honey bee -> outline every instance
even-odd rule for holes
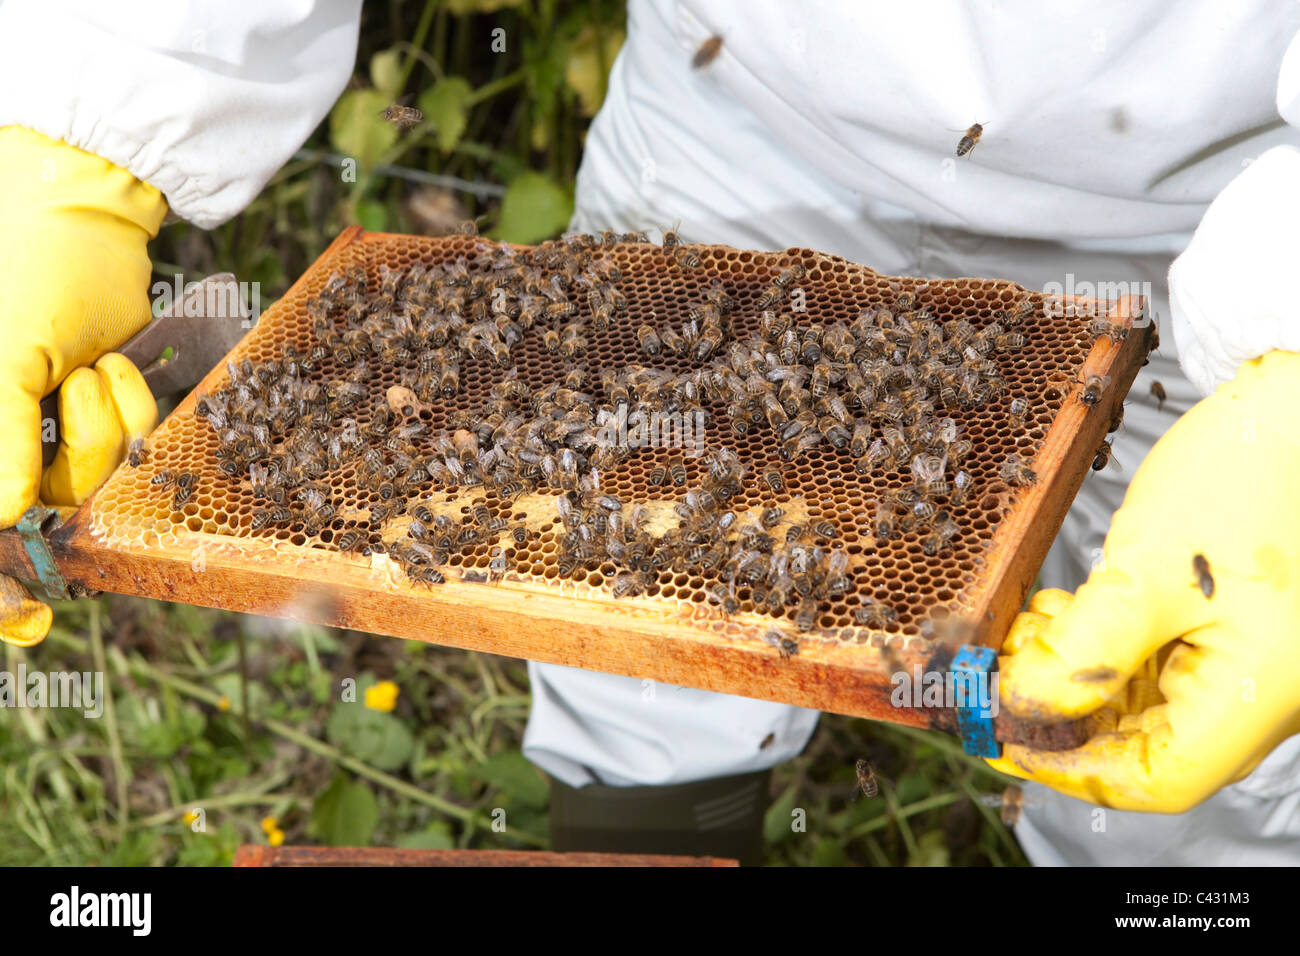
[[[668,466],[659,463],[653,470],[649,478],[649,483],[653,486],[660,486],[665,484],[668,480]]]
[[[152,476],[150,483],[152,486],[166,487],[176,482],[176,476],[172,471],[164,469]]]
[[[702,260],[697,252],[679,245],[673,252],[673,258],[679,268],[686,270],[693,270],[699,268],[702,264]]]
[[[1150,386],[1150,393],[1157,402],[1158,412],[1163,410],[1163,405],[1167,399],[1167,394],[1165,388],[1161,382],[1157,380],[1153,380]]]
[[[880,629],[896,624],[898,620],[898,613],[896,608],[872,598],[864,598],[861,605],[853,611],[853,619],[858,625]]]
[[[740,604],[734,592],[734,587],[719,583],[710,587],[705,593],[710,603],[718,605],[724,614],[729,615],[735,614],[739,609]]]
[[[975,123],[969,127],[959,141],[956,150],[956,156],[961,157],[968,155],[975,147],[981,139],[983,131],[983,124],[979,123]]]
[[[1087,333],[1095,339],[1107,336],[1112,344],[1119,344],[1127,338],[1129,331],[1127,327],[1113,323],[1105,318],[1095,318],[1087,325]]]
[[[1116,468],[1122,471],[1122,466],[1118,459],[1113,456],[1112,443],[1108,440],[1103,440],[1094,457],[1091,467],[1093,471],[1100,471],[1106,468],[1110,464],[1114,464]]]
[[[993,340],[993,350],[998,352],[1015,351],[1022,349],[1026,343],[1026,337],[1021,333],[1012,332],[1010,333],[1005,333],[995,336]]]
[[[675,462],[670,467],[670,476],[673,484],[678,487],[684,486],[687,481],[687,473],[684,464],[680,462]]]
[[[424,114],[418,109],[413,107],[394,104],[381,111],[382,118],[389,122],[400,132],[405,132],[424,121]]]
[[[647,583],[645,575],[640,572],[622,572],[615,575],[612,589],[613,597],[618,598],[640,594],[646,589]]]
[[[856,801],[861,795],[871,799],[879,794],[878,782],[871,764],[867,759],[858,759],[855,764],[856,783],[853,796],[850,801]]]
[[[1083,387],[1077,399],[1090,410],[1095,408],[1100,404],[1104,390],[1110,385],[1110,378],[1106,376],[1100,376],[1090,373],[1082,383]]]
[[[438,585],[446,583],[445,575],[436,567],[430,565],[428,566],[420,566],[408,572],[412,581],[423,584],[430,585]]]
[[[876,511],[875,532],[876,539],[885,540],[894,537],[898,530],[897,511],[896,506],[892,500],[883,499],[877,503]]]
[[[143,437],[132,440],[129,446],[126,458],[129,465],[134,468],[140,467],[148,458],[148,454],[145,448]]]
[[[1007,456],[1000,467],[999,474],[1002,479],[1015,486],[1023,487],[1035,484],[1037,480],[1037,473],[1018,454],[1012,453]]]
[[[639,346],[647,355],[658,355],[662,348],[662,344],[653,327],[648,324],[642,324],[636,332]]]
[[[1008,407],[1008,420],[1011,425],[1016,428],[1023,428],[1029,409],[1029,404],[1028,400],[1022,397],[1017,397],[1012,400]]]
[[[774,470],[769,470],[763,473],[762,479],[772,493],[778,494],[784,491],[785,487],[785,483],[780,473]]]
[[[1192,562],[1195,584],[1207,600],[1213,598],[1215,591],[1215,581],[1212,575],[1208,559],[1201,553],[1196,553],[1193,557]]]
[[[692,59],[691,64],[694,69],[701,69],[714,61],[721,51],[723,44],[723,38],[719,35],[714,35],[705,40],[697,49]]]

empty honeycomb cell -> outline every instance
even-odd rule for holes
[[[407,274],[413,265],[448,276],[494,275],[503,254],[499,245],[470,235],[437,239],[398,237],[346,244],[316,266],[264,316],[231,356],[238,376],[241,361],[285,365],[295,353],[312,363],[302,379],[336,395],[364,369],[360,403],[335,415],[320,444],[350,428],[379,450],[383,470],[398,466],[389,444],[398,428],[413,428],[411,443],[425,457],[456,431],[477,429],[481,412],[508,375],[533,393],[557,386],[576,365],[585,365],[589,379],[579,390],[607,403],[600,372],[645,365],[675,376],[697,373],[725,359],[728,347],[764,333],[758,303],[782,272],[798,262],[805,272],[791,283],[806,311],[792,313],[797,329],[853,324],[866,309],[908,314],[899,297],[910,295],[937,326],[962,319],[979,332],[1029,303],[1015,330],[1026,337],[1022,351],[991,354],[1006,398],[932,409],[932,419],[953,418],[971,448],[961,465],[973,488],[962,503],[943,503],[956,531],[937,555],[925,553],[925,529],[901,529],[888,541],[876,538],[876,508],[883,498],[911,489],[915,477],[908,468],[880,466],[859,474],[852,454],[824,442],[782,461],[782,444],[760,410],[732,416],[734,402],[705,398],[704,448],[734,451],[743,473],[727,505],[738,514],[737,526],[755,520],[748,512],[775,504],[809,523],[830,521],[836,534],[809,540],[809,546],[845,554],[850,593],[818,599],[813,629],[799,638],[865,643],[868,629],[913,637],[935,612],[968,608],[986,551],[1016,494],[999,477],[1002,461],[1013,451],[1031,461],[1078,378],[1091,344],[1081,320],[1046,317],[1040,296],[1007,282],[974,279],[928,280],[887,276],[807,249],[772,253],[692,246],[702,265],[687,269],[658,245],[635,241],[595,247],[590,261],[616,266],[620,277],[611,283],[627,300],[602,330],[585,296],[570,288],[587,344],[569,357],[552,350],[545,333],[556,325],[540,319],[511,345],[505,362],[467,352],[459,357],[459,385],[449,397],[437,391],[385,420],[389,387],[419,392],[420,348],[357,359],[332,338],[327,348],[308,308],[334,278],[358,267],[365,278],[368,315],[383,310],[374,300],[387,274]],[[447,476],[427,477],[393,496],[375,471],[354,457],[303,481],[323,491],[315,512],[292,499],[290,521],[258,517],[281,507],[260,494],[245,466],[234,477],[219,469],[220,432],[190,404],[168,418],[148,441],[149,457],[139,469],[120,468],[96,498],[95,519],[106,534],[136,537],[148,531],[196,542],[224,538],[285,542],[278,555],[316,548],[347,562],[402,561],[414,504],[420,502],[474,539],[448,549],[439,564],[449,579],[471,572],[486,580],[495,550],[505,544],[510,586],[610,598],[624,567],[602,554],[588,568],[568,554],[554,500],[565,490],[536,473],[519,490],[461,486]],[[755,606],[771,582],[724,581],[724,568],[688,561],[685,568],[656,569],[641,585],[639,599],[709,611],[707,628],[758,637],[775,621],[791,633],[799,607],[797,595],[776,611]],[[600,470],[600,492],[617,496],[625,522],[639,504],[653,515],[654,534],[661,535],[679,520],[671,508],[709,479],[704,460],[679,448],[645,447]],[[721,346],[704,360],[688,354],[645,355],[638,341],[641,325],[681,327],[717,281],[734,302]],[[171,509],[175,487],[157,487],[149,480],[163,470],[196,474],[194,498],[179,511]],[[853,617],[867,597],[890,608],[895,617],[866,626]],[[316,426],[300,421],[270,441],[278,454]],[[739,608],[730,619],[707,592],[719,585],[730,589]],[[1030,410],[1019,428],[1006,419],[1013,396],[1030,398]],[[676,467],[685,481],[650,482],[656,470]],[[509,537],[514,524],[528,529],[522,544]],[[765,484],[768,471],[780,476],[779,492]],[[844,394],[843,368],[829,389]],[[875,420],[871,438],[881,437],[882,421]],[[541,282],[555,274],[538,266]],[[362,553],[383,548],[387,558]]]

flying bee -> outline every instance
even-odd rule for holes
[[[1110,377],[1090,374],[1081,383],[1083,387],[1077,399],[1090,410],[1095,408],[1100,404],[1104,390],[1110,385]]]
[[[956,150],[956,156],[961,157],[968,155],[975,147],[981,139],[983,131],[983,124],[979,123],[975,123],[969,127],[959,141]]]
[[[1208,559],[1201,553],[1197,553],[1193,556],[1192,564],[1196,585],[1206,599],[1212,599],[1215,592],[1215,581],[1212,575]]]
[[[697,49],[692,58],[691,64],[694,69],[701,69],[713,62],[719,54],[723,45],[723,39],[721,35],[714,35],[705,40]]]
[[[855,764],[856,781],[854,792],[851,802],[857,800],[861,795],[871,799],[879,794],[879,787],[873,768],[869,761],[865,759],[858,759]]]
[[[1000,467],[999,474],[1003,479],[1014,486],[1023,487],[1035,484],[1037,480],[1037,473],[1018,454],[1012,453],[1007,456]]]
[[[1122,471],[1123,467],[1118,458],[1113,456],[1112,442],[1108,440],[1103,440],[1095,455],[1091,467],[1093,471],[1100,471],[1106,468],[1110,464],[1114,464],[1116,468]]]
[[[424,114],[418,109],[413,107],[394,104],[381,111],[382,118],[389,122],[400,132],[405,132],[424,121]]]
[[[127,456],[127,461],[130,466],[136,468],[140,467],[148,458],[148,454],[145,448],[143,437],[132,440],[129,446]]]
[[[1158,412],[1163,410],[1163,405],[1167,399],[1167,394],[1165,388],[1161,382],[1157,380],[1153,380],[1150,386],[1150,394],[1157,400]]]

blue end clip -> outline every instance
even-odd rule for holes
[[[1000,756],[1000,746],[995,739],[994,718],[997,707],[997,683],[988,676],[996,671],[997,655],[996,649],[966,644],[962,646],[954,658],[951,666],[955,676],[956,710],[959,732],[965,752],[974,756],[993,758]]]
[[[48,597],[52,599],[69,600],[71,596],[43,533],[43,528],[47,520],[58,512],[53,509],[38,505],[34,505],[26,511],[17,524],[17,529],[38,578]]]

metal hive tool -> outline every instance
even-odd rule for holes
[[[562,576],[555,490],[544,485],[507,498],[485,487],[442,487],[430,480],[421,491],[433,510],[463,521],[483,507],[527,532],[519,542],[507,529],[448,557],[441,588],[412,583],[388,554],[339,554],[337,538],[351,531],[388,548],[411,519],[402,513],[376,525],[366,519],[380,495],[352,464],[328,476],[338,513],[321,529],[296,519],[253,527],[264,508],[245,476],[230,477],[217,469],[218,436],[195,411],[197,396],[219,390],[229,375],[219,368],[150,437],[147,463],[121,468],[56,539],[56,549],[101,554],[87,586],[310,619],[920,725],[952,727],[952,713],[889,707],[890,674],[903,667],[944,668],[960,641],[997,644],[1032,583],[1039,563],[1147,351],[1150,329],[1142,326],[1119,341],[1092,337],[1083,318],[1045,316],[1040,295],[1032,294],[1034,309],[1019,327],[1027,346],[997,357],[1008,391],[983,407],[947,410],[973,445],[964,467],[974,480],[972,494],[950,510],[959,531],[938,555],[926,555],[918,531],[880,541],[873,532],[874,502],[913,481],[902,469],[858,474],[849,455],[822,443],[792,462],[781,461],[769,428],[734,434],[722,409],[710,407],[705,445],[734,448],[748,476],[728,507],[742,515],[775,505],[786,512],[774,535],[793,522],[832,524],[836,538],[816,542],[849,555],[850,589],[821,602],[811,628],[796,627],[797,604],[777,614],[754,610],[751,587],[736,587],[737,611],[727,615],[706,596],[719,574],[693,566],[660,570],[643,593],[616,599],[611,592],[620,569],[610,561]],[[627,306],[604,331],[586,330],[588,368],[651,363],[678,373],[700,365],[692,358],[663,354],[649,360],[638,348],[636,329],[648,321],[657,326],[697,305],[711,280],[722,278],[734,300],[732,337],[758,331],[758,298],[782,269],[800,262],[807,323],[853,322],[863,308],[884,305],[909,290],[939,321],[961,317],[982,328],[1026,293],[1006,281],[963,279],[936,281],[891,277],[810,249],[768,253],[694,245],[701,266],[685,270],[655,244],[622,242],[600,252],[618,266]],[[381,264],[393,270],[487,256],[496,244],[471,235],[436,239],[365,234],[353,229],[341,237],[229,356],[233,361],[282,359],[286,345],[308,353],[314,341],[306,306],[332,276],[357,263],[375,283]],[[672,449],[642,448],[601,477],[601,488],[666,525],[682,489],[650,483],[657,467],[684,464],[689,488],[704,480],[702,460]],[[495,364],[468,362],[455,398],[407,410],[439,431],[456,409],[475,409],[503,374]],[[540,334],[529,332],[509,356],[520,380],[536,389],[556,380],[571,362],[546,350]],[[1077,730],[1029,726],[1000,716],[998,736],[1048,747],[1071,745]],[[1020,454],[1039,475],[1032,488],[1012,487],[1000,472],[1007,455]],[[196,475],[187,501],[151,482],[163,470]],[[896,608],[896,620],[864,627],[854,612],[874,599]],[[382,396],[414,372],[395,363],[381,367],[370,388]],[[1112,379],[1095,410],[1077,400],[1087,373]],[[1141,304],[1126,300],[1110,305],[1110,322],[1130,329]],[[1008,422],[1008,404],[1019,395],[1031,401],[1023,426]],[[327,382],[348,372],[325,357],[311,375]],[[780,470],[785,488],[776,493],[758,479],[769,467]],[[491,556],[506,555],[506,575],[489,581]],[[784,651],[771,638],[774,630],[798,642]]]

